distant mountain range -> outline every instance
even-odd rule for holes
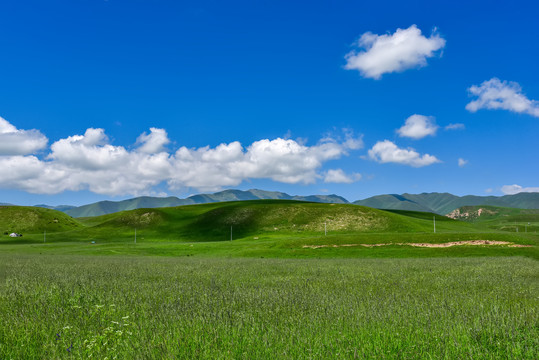
[[[64,212],[71,209],[76,208],[76,206],[66,205],[51,206],[43,204],[33,205],[36,207],[37,207],[56,210]]]
[[[55,208],[73,217],[84,217],[97,216],[127,210],[142,208],[175,207],[174,206],[233,201],[269,199],[277,199],[307,201],[326,203],[349,203],[346,199],[336,195],[291,196],[285,193],[253,189],[248,191],[236,190],[226,190],[211,194],[201,194],[191,196],[185,199],[181,199],[176,197],[141,197],[120,201],[102,201],[78,207],[75,207],[63,210],[59,208]]]
[[[55,206],[41,205],[35,206],[63,211],[73,217],[87,217],[96,216],[140,208],[153,208],[230,201],[273,199],[295,200],[328,203],[349,203],[345,198],[335,195],[292,196],[281,192],[252,189],[247,191],[237,190],[226,190],[211,194],[201,194],[182,199],[175,197],[141,197],[120,201],[102,201],[78,207],[66,205]],[[411,194],[406,193],[401,195],[393,194],[376,196],[353,202],[353,204],[381,209],[406,210],[429,212],[445,215],[458,208],[465,206],[485,205],[527,209],[539,209],[539,193],[519,193],[514,195],[496,196],[478,196],[470,195],[461,197],[446,193],[433,193]]]
[[[507,195],[499,197],[495,196],[477,196],[471,195],[459,197],[448,193],[421,193],[423,194],[382,195],[369,198],[362,200],[355,201],[354,204],[382,209],[391,209],[421,211],[425,211],[445,215],[458,208],[465,206],[485,205],[516,208],[527,209],[539,209],[539,193],[520,193],[513,195]]]

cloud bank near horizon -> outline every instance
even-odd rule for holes
[[[501,190],[504,195],[513,195],[518,193],[527,192],[538,192],[539,194],[539,187],[523,187],[519,185],[515,184],[511,185],[506,185],[502,186]]]
[[[360,179],[360,173],[347,174],[341,169],[321,170],[327,162],[349,155],[350,151],[363,148],[363,140],[345,128],[343,137],[326,136],[316,144],[309,146],[294,140],[281,138],[257,140],[245,147],[239,142],[223,143],[215,147],[188,148],[183,145],[173,153],[165,149],[170,142],[166,129],[150,128],[150,132],[141,134],[137,139],[133,149],[112,145],[104,130],[99,128],[88,128],[83,135],[75,135],[55,141],[44,155],[38,156],[35,152],[45,149],[48,139],[37,130],[19,130],[2,118],[0,124],[0,140],[14,138],[22,143],[18,146],[7,147],[8,152],[0,145],[0,187],[41,194],[56,194],[68,190],[72,191],[87,190],[99,194],[114,196],[123,195],[142,195],[151,194],[155,186],[164,183],[171,190],[194,188],[201,191],[215,191],[227,186],[235,186],[249,179],[267,179],[290,184],[312,184],[319,180],[329,183],[350,183]]]
[[[1,117],[0,118],[0,156],[5,155],[24,155],[31,154],[37,151],[44,149],[48,143],[48,139],[40,132],[34,129],[30,130],[20,130]]]

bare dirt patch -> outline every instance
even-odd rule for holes
[[[303,248],[310,248],[315,249],[319,248],[334,247],[334,248],[341,247],[351,247],[355,246],[372,247],[384,246],[399,245],[403,245],[416,247],[439,248],[443,248],[455,246],[471,245],[474,246],[480,245],[484,246],[499,245],[507,245],[510,247],[532,247],[532,245],[526,245],[516,244],[509,242],[504,241],[486,240],[470,240],[468,241],[459,241],[443,243],[390,243],[368,244],[344,244],[336,245],[338,244],[328,245],[304,245]]]

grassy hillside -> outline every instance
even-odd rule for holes
[[[249,237],[271,237],[295,234],[300,235],[340,234],[397,232],[401,233],[422,232],[432,232],[433,213],[392,212],[348,204],[328,204],[281,200],[258,200],[250,201],[219,203],[184,206],[171,208],[139,209],[89,218],[79,219],[89,227],[79,233],[90,237],[133,237],[135,229],[147,239],[169,239],[189,241],[209,241],[230,240],[231,232],[233,239]],[[471,225],[437,215],[437,226],[440,231],[458,231],[463,229],[473,231]]]
[[[64,237],[75,239],[117,239],[134,237],[135,228],[142,238],[158,240],[202,241],[230,240],[231,230],[233,239],[249,237],[271,237],[287,235],[303,235],[373,233],[404,233],[433,232],[433,219],[435,215],[437,232],[475,232],[479,230],[471,224],[431,213],[400,210],[387,211],[349,204],[329,204],[287,200],[255,200],[204,204],[163,208],[137,209],[94,217],[80,218],[75,220],[57,211],[38,208],[8,207],[11,215],[5,214],[3,219],[11,224],[19,224],[19,230],[41,233],[43,227],[47,224],[55,231],[69,231]],[[24,225],[33,218],[32,226]],[[63,219],[55,222],[53,218]],[[26,222],[19,220],[24,218]]]
[[[479,224],[494,229],[518,232],[537,232],[539,229],[539,209],[520,209],[503,207],[487,206],[464,206],[448,214],[452,218],[468,222]]]
[[[165,208],[139,209],[100,216],[77,219],[83,226],[69,228],[64,232],[47,233],[47,245],[43,244],[42,230],[8,243],[28,245],[27,251],[59,251],[66,254],[77,253],[115,254],[121,253],[182,256],[201,255],[207,256],[278,257],[391,257],[485,256],[489,255],[504,256],[515,255],[539,257],[535,246],[516,248],[511,244],[536,245],[539,239],[534,233],[500,231],[478,223],[465,222],[430,213],[398,210],[387,211],[347,204],[332,204],[310,203],[286,200],[259,200],[251,201],[216,203]],[[427,248],[421,244],[439,244],[462,242],[485,241],[504,242],[495,246],[459,246],[442,248]],[[5,243],[1,251],[17,251]],[[433,230],[433,217],[436,217],[436,234]]]
[[[24,234],[28,233],[33,234],[38,233],[42,234],[45,231],[52,233],[57,232],[63,232],[83,228],[81,223],[62,212],[50,209],[34,207],[10,206],[0,206],[0,226],[1,236],[3,237],[12,232],[20,233]]]

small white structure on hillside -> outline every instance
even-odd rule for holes
[[[11,237],[20,237],[23,235],[21,234],[16,233],[12,233],[8,235]]]

